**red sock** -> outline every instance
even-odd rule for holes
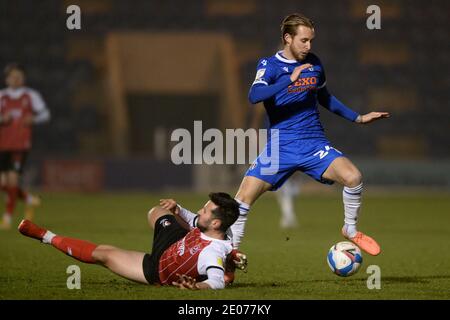
[[[68,255],[73,257],[80,261],[87,263],[96,263],[96,261],[92,258],[92,254],[95,249],[97,245],[87,241],[60,236],[56,235],[51,242],[53,246]]]
[[[18,192],[18,187],[7,187],[7,192],[8,194],[6,204],[6,212],[13,214],[15,209],[17,200]]]

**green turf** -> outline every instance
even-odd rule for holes
[[[297,200],[296,205],[301,227],[293,231],[283,231],[278,228],[279,210],[273,195],[265,195],[256,203],[251,212],[245,239],[241,248],[249,257],[249,273],[238,273],[233,287],[219,291],[189,291],[168,287],[159,288],[137,284],[121,278],[98,266],[83,264],[63,254],[51,247],[20,235],[15,229],[0,232],[0,299],[356,299],[450,299],[450,261],[448,252],[450,241],[450,197],[446,195],[414,195],[366,196],[359,228],[376,237],[384,251],[377,258],[365,254],[363,264],[358,274],[348,278],[340,278],[330,272],[326,262],[326,254],[331,244],[343,240],[339,233],[342,220],[341,198],[338,193],[324,196],[310,196],[304,195]],[[151,247],[151,232],[146,223],[146,213],[161,195],[126,194],[109,194],[87,195],[44,194],[44,203],[38,212],[36,222],[50,229],[56,233],[134,250],[149,251]],[[373,263],[381,267],[381,290],[369,290],[366,285],[367,277],[366,268]],[[81,269],[81,290],[69,290],[66,286],[67,277],[66,270],[69,265],[78,265]],[[206,196],[181,194],[178,199],[182,205],[193,210],[201,206]],[[21,220],[18,213],[15,218],[15,225]]]

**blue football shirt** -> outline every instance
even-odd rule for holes
[[[263,101],[269,120],[271,129],[279,129],[279,140],[284,140],[314,138],[325,138],[324,131],[319,118],[317,91],[326,85],[326,79],[324,69],[318,57],[310,52],[303,61],[291,60],[285,59],[279,51],[272,57],[261,59],[257,66],[257,71],[255,80],[251,86],[266,86],[284,82],[285,87],[278,92],[273,96]],[[314,66],[302,71],[298,80],[292,83],[290,77],[293,71],[296,67],[308,63]]]

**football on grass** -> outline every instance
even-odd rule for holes
[[[352,275],[356,273],[359,269],[362,263],[362,255],[360,249],[356,245],[351,242],[345,241],[336,244],[331,247],[328,253],[327,257],[327,261],[329,266],[333,272],[339,276],[343,277],[347,277]]]

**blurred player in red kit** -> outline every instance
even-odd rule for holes
[[[50,118],[50,114],[40,94],[36,91],[25,86],[25,71],[20,65],[13,63],[7,65],[4,71],[6,88],[0,91],[0,159],[1,187],[7,194],[6,206],[1,225],[2,230],[10,228],[12,216],[16,207],[17,199],[21,199],[26,202],[25,218],[32,219],[34,214],[34,207],[40,204],[40,199],[24,191],[20,186],[20,180],[28,153],[32,145],[32,125],[47,122]]]

